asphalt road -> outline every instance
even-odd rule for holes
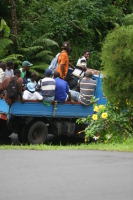
[[[81,150],[65,151],[53,151],[9,150],[1,150],[0,153],[0,200],[28,200],[90,200],[133,200],[133,153],[114,152],[94,151]]]

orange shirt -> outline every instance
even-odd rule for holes
[[[63,73],[62,75],[61,67],[62,63],[64,65],[64,69],[65,77],[66,77],[68,70],[69,58],[67,53],[64,49],[60,54],[58,58],[58,65],[56,69],[57,70],[55,71],[60,73],[60,77],[63,78]]]

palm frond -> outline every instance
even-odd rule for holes
[[[2,18],[1,20],[0,31],[4,30],[4,37],[9,37],[10,33],[10,29],[6,23]]]
[[[43,62],[39,63],[37,63],[30,68],[30,72],[37,72],[40,78],[41,76],[41,78],[44,77],[44,73],[45,69],[47,69],[49,65],[47,63]]]
[[[12,55],[8,55],[7,57],[1,59],[0,61],[5,62],[8,60],[19,60],[17,59],[24,56],[20,54],[10,54]],[[21,63],[21,61],[18,62]]]
[[[39,50],[43,49],[43,46],[34,46],[32,47],[24,48],[20,48],[19,51],[28,53],[31,52],[31,53],[36,52]]]
[[[52,54],[52,52],[47,50],[44,50],[40,52],[35,55],[35,58],[45,58],[46,57],[50,54]]]
[[[4,38],[2,39],[0,39],[0,58],[3,58],[6,54],[6,48],[7,48],[13,43],[10,39]]]
[[[44,43],[44,45],[48,47],[52,46],[56,46],[59,47],[58,43],[53,40],[46,38],[43,43]]]
[[[35,45],[38,44],[36,45],[41,44],[42,46],[42,44],[46,46],[46,47],[51,46],[58,46],[58,43],[53,40],[46,38],[46,35],[44,35],[34,41],[31,46]]]
[[[54,36],[54,34],[52,33],[47,33],[43,35],[46,37],[44,38],[49,38],[50,36],[50,38]]]

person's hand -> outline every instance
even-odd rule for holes
[[[82,71],[86,71],[88,69],[84,66],[82,66]]]

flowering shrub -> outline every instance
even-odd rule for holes
[[[128,108],[124,111],[117,106],[113,106],[109,104],[105,105],[107,106],[102,105],[96,106],[94,106],[94,113],[91,118],[90,116],[86,119],[89,119],[90,123],[86,128],[84,131],[85,131],[85,141],[89,140],[91,138],[97,139],[101,141],[101,140],[108,141],[112,141],[117,140],[121,141],[125,140],[127,136],[132,135],[133,129],[132,121],[133,115],[133,109],[130,107],[126,107]],[[85,119],[84,117],[84,121],[85,123]],[[79,119],[78,122],[79,124]]]

